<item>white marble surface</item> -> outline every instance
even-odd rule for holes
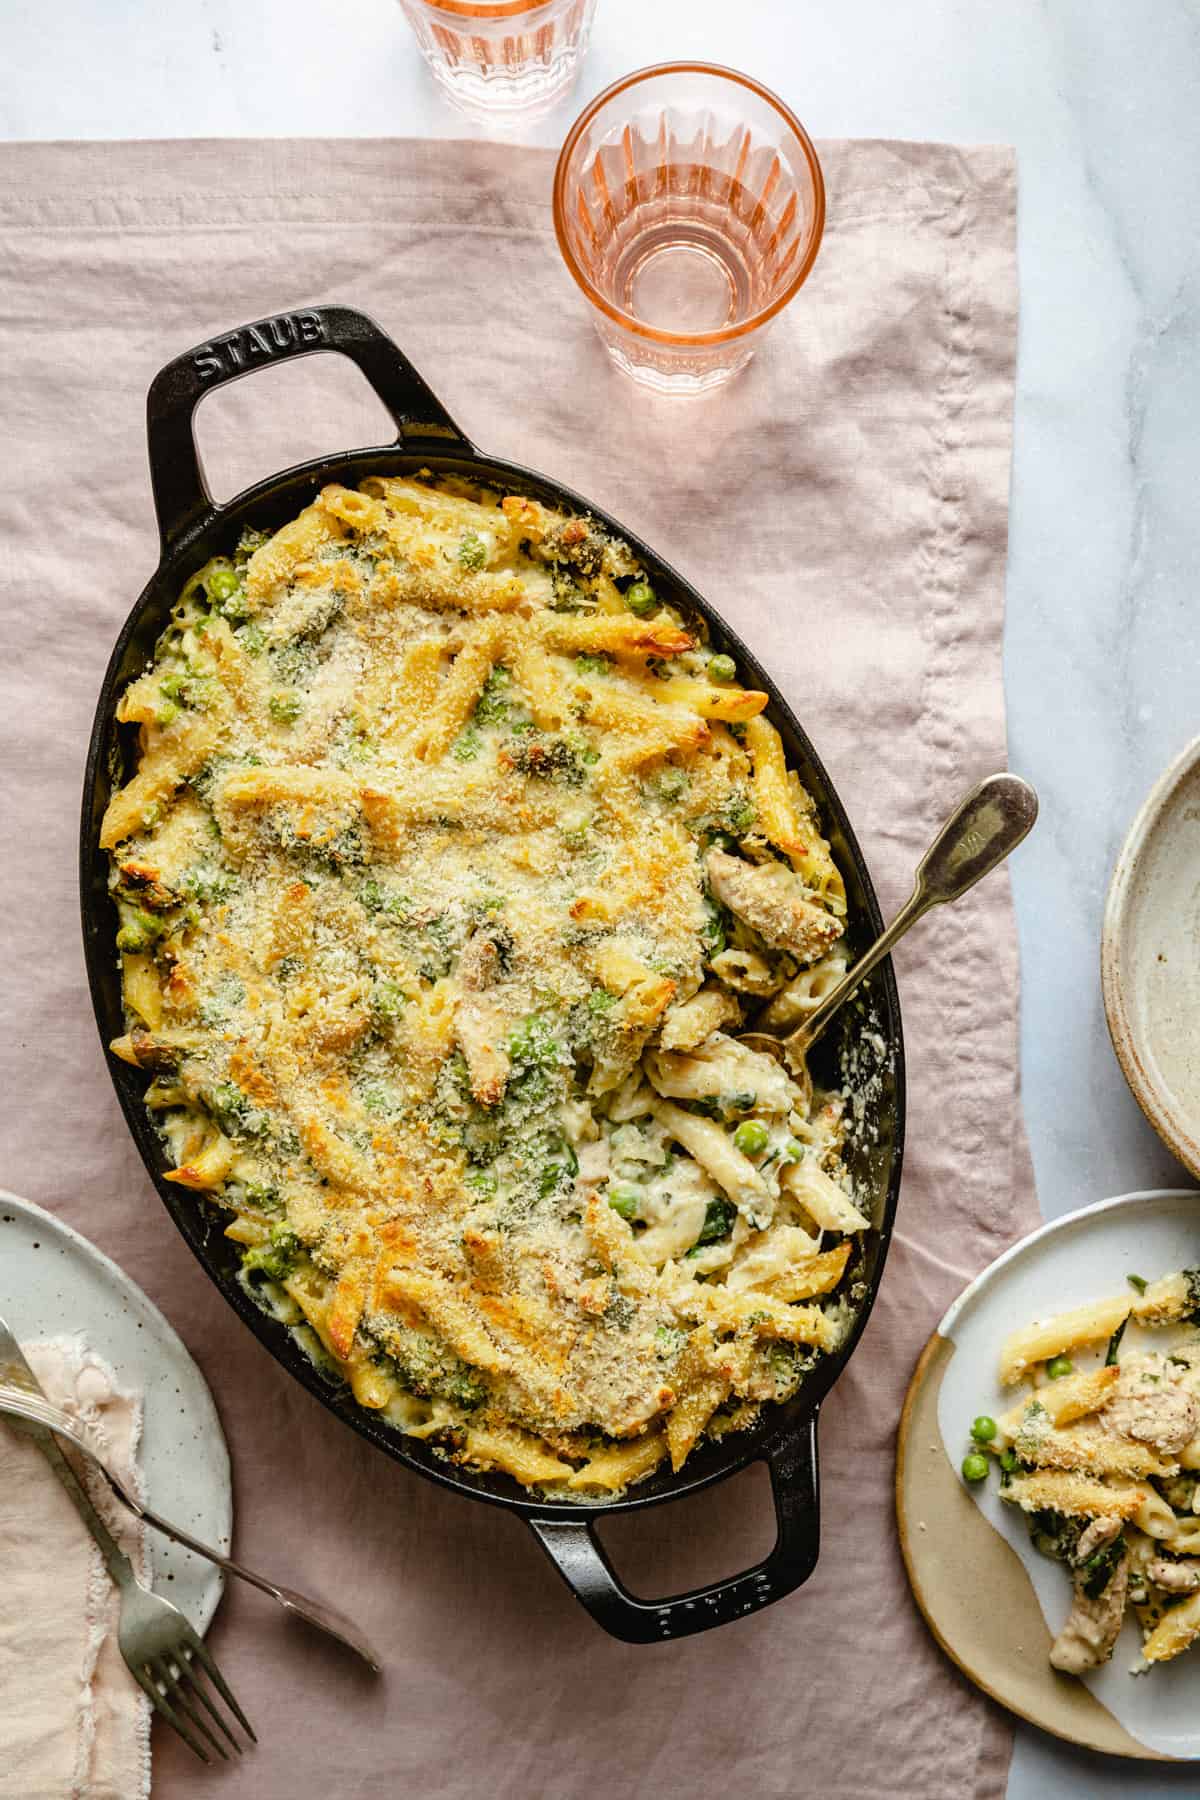
[[[1042,791],[1044,820],[1013,869],[1024,959],[1023,1062],[1027,1114],[1044,1211],[1052,1215],[1109,1194],[1180,1180],[1130,1100],[1106,1041],[1097,972],[1099,922],[1108,874],[1125,827],[1154,776],[1199,727],[1195,574],[1200,546],[1200,212],[1200,0],[742,0],[600,0],[592,50],[575,97],[527,136],[556,145],[581,99],[631,67],[680,55],[733,63],[781,89],[815,133],[1014,142],[1020,157],[1021,334],[1006,648],[1012,764]],[[60,0],[1,0],[0,135],[16,138],[309,134],[470,134],[435,96],[393,0]],[[1195,1795],[1200,1776],[1184,1771],[1151,1777],[1021,1731],[1010,1780],[1010,1800]]]

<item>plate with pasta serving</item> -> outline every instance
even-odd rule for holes
[[[1200,1379],[1200,1196],[1192,1192],[1156,1191],[1119,1197],[1052,1223],[1017,1245],[974,1281],[946,1315],[922,1357],[906,1400],[898,1450],[897,1497],[902,1546],[915,1595],[943,1649],[990,1695],[1045,1729],[1092,1748],[1148,1759],[1200,1759]]]
[[[523,1512],[578,1595],[611,1631],[646,1640],[717,1624],[800,1585],[816,1560],[815,1409],[857,1339],[881,1274],[898,1179],[902,1108],[899,1018],[889,972],[873,979],[810,1068],[795,1071],[737,1041],[752,1017],[784,1030],[814,1008],[879,922],[863,864],[825,775],[752,657],[648,547],[564,489],[475,453],[378,327],[341,307],[243,330],[289,354],[336,347],[361,362],[403,429],[397,445],[307,465],[216,509],[207,499],[190,435],[191,407],[223,367],[212,345],[173,363],[151,390],[151,458],[168,556],[118,642],[97,716],[84,817],[84,930],[97,1011],[123,1105],[162,1197],[222,1290],[275,1353],[359,1431],[421,1473]],[[645,1504],[716,1478],[759,1456],[772,1465],[782,1536],[767,1563],[704,1594],[649,1606],[620,1589],[590,1530],[596,1508]]]

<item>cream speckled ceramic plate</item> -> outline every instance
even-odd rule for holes
[[[143,1391],[144,1421],[141,1460],[149,1505],[226,1555],[231,1545],[232,1499],[229,1458],[215,1406],[203,1376],[167,1320],[120,1268],[71,1228],[41,1208],[0,1189],[0,1313],[22,1342],[77,1333],[110,1365],[122,1383]],[[223,1591],[223,1576],[215,1566],[149,1529],[147,1538],[154,1589],[179,1605],[198,1631],[206,1630]]]
[[[1150,1278],[1200,1261],[1200,1193],[1159,1190],[1115,1198],[1047,1224],[1000,1257],[968,1286],[946,1314],[920,1358],[906,1397],[898,1438],[896,1493],[900,1541],[914,1596],[938,1642],[967,1676],[992,1698],[1043,1729],[1087,1748],[1146,1760],[1200,1760],[1200,1649],[1136,1678],[1128,1671],[1141,1658],[1137,1626],[1129,1617],[1111,1662],[1081,1681],[1059,1674],[1048,1663],[1048,1648],[1070,1609],[1070,1582],[1062,1567],[1034,1550],[1022,1515],[999,1499],[995,1474],[977,1488],[968,1488],[958,1473],[973,1417],[982,1412],[996,1416],[1012,1402],[997,1382],[997,1356],[1002,1339],[1017,1326],[1122,1290],[1129,1271]]]
[[[1114,1048],[1135,1099],[1168,1148],[1196,1175],[1200,1177],[1200,742],[1198,738],[1179,756],[1147,796],[1120,852],[1108,892],[1101,943],[1101,973],[1105,1009]]]

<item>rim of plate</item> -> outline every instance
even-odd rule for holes
[[[1149,1201],[1193,1197],[1200,1201],[1200,1189],[1184,1187],[1136,1190],[1084,1206],[1045,1222],[999,1255],[968,1283],[941,1318],[932,1336],[952,1339],[954,1322],[965,1308],[1000,1269],[1024,1255],[1044,1239],[1064,1229],[1077,1226],[1113,1210]]]
[[[1130,975],[1122,950],[1142,861],[1149,840],[1182,783],[1200,764],[1200,737],[1195,738],[1181,751],[1152,786],[1131,824],[1115,863],[1106,898],[1100,944],[1101,986],[1106,1018],[1113,1049],[1134,1099],[1161,1140],[1192,1174],[1200,1178],[1200,1120],[1188,1122],[1171,1101],[1138,1032],[1126,985]]]
[[[0,1187],[0,1207],[11,1205],[18,1211],[40,1222],[69,1242],[104,1273],[116,1286],[136,1299],[138,1305],[163,1333],[171,1339],[190,1364],[209,1409],[216,1444],[219,1448],[220,1470],[224,1507],[217,1547],[227,1555],[231,1553],[233,1516],[232,1470],[227,1441],[207,1379],[175,1328],[160,1309],[126,1271],[82,1233],[54,1213],[4,1187]],[[226,1580],[224,1571],[211,1564],[214,1579],[212,1586],[196,1604],[199,1621],[192,1619],[193,1624],[202,1636],[211,1624],[224,1592]]]

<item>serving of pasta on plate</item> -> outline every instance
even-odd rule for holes
[[[1061,1672],[1082,1676],[1110,1659],[1130,1605],[1142,1630],[1144,1667],[1174,1659],[1200,1635],[1200,1270],[1183,1270],[1152,1281],[1130,1274],[1126,1291],[1014,1332],[1001,1347],[1000,1378],[1005,1387],[1026,1384],[1028,1391],[1001,1418],[977,1417],[971,1430],[976,1446],[962,1464],[965,1478],[980,1481],[987,1475],[986,1451],[999,1458],[1001,1498],[1023,1509],[1037,1548],[1066,1564],[1072,1575],[1073,1605],[1052,1646],[1049,1660]],[[1166,1337],[1160,1348],[1147,1333]]]
[[[736,1041],[751,1010],[781,1029],[800,1021],[844,971],[845,890],[814,811],[755,692],[698,623],[664,604],[627,546],[589,519],[452,478],[369,478],[357,490],[335,485],[274,533],[252,532],[189,579],[149,665],[122,695],[117,718],[136,735],[136,768],[104,815],[128,1028],[112,1049],[151,1076],[145,1097],[168,1151],[171,1179],[225,1211],[246,1287],[366,1409],[453,1459],[560,1498],[611,1498],[667,1460],[678,1470],[700,1438],[750,1426],[765,1404],[790,1398],[818,1357],[840,1347],[862,1295],[862,1213],[842,1160],[846,1100]]]

